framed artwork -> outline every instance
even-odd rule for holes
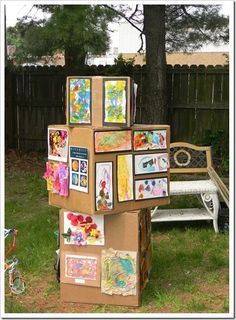
[[[164,178],[154,178],[138,180],[135,180],[135,200],[142,200],[158,198],[167,197],[168,195],[168,180],[165,176]]]
[[[96,184],[95,182],[96,191],[95,189],[96,199],[96,211],[105,210],[109,210],[113,209],[113,163],[111,162],[97,162],[95,165],[95,178]]]
[[[104,93],[103,98],[104,96],[103,107],[103,121],[104,125],[127,125],[127,79],[112,79],[112,78],[108,80],[104,80]]]
[[[133,251],[121,251],[110,249],[106,250],[102,250],[101,273],[101,292],[106,294],[113,295],[113,294],[126,296],[131,295],[136,295],[137,291],[136,289],[137,281],[137,274],[136,267],[137,253]]]
[[[99,131],[95,132],[94,137],[95,154],[96,153],[114,152],[125,151],[131,151],[132,149],[132,132],[131,130],[127,130],[117,131],[113,130],[115,131]]]
[[[81,253],[79,255],[72,253],[66,252],[62,252],[61,257],[62,261],[61,262],[61,283],[69,283],[73,284],[89,286],[100,287],[100,255],[90,254],[88,255]]]
[[[48,159],[58,161],[67,162],[68,156],[68,131],[64,129],[60,129],[48,128]]]
[[[146,150],[165,149],[167,148],[166,135],[166,130],[136,130],[135,132],[134,130],[133,141],[134,151]]]
[[[169,162],[168,153],[154,153],[150,154],[146,154],[134,155],[134,174],[137,175],[144,174],[148,174],[160,172],[166,172],[169,167]]]
[[[69,107],[69,124],[75,125],[78,124],[91,124],[91,82],[92,82],[90,78],[69,78],[68,87],[69,85],[69,95],[68,99]]]
[[[46,170],[43,177],[47,182],[47,190],[50,192],[57,194],[61,196],[68,197],[69,186],[68,175],[69,177],[69,172],[68,165],[64,163],[60,162],[47,162],[46,165]]]
[[[117,155],[117,185],[118,201],[120,202],[129,201],[134,199],[133,190],[133,159],[132,154],[128,154],[130,155]]]
[[[70,153],[70,157],[69,161],[70,165],[70,189],[72,189],[83,192],[88,193],[88,149],[76,146],[71,146],[69,147]]]
[[[64,238],[64,244],[73,245],[83,246],[88,245],[105,245],[104,228],[104,215],[95,216],[91,216],[84,214],[71,212],[69,211],[64,211],[64,233],[62,234]]]

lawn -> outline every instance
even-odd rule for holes
[[[8,153],[6,158],[5,189],[6,200],[5,205],[5,228],[13,227],[19,230],[15,252],[19,260],[19,268],[25,276],[27,290],[23,295],[5,298],[5,312],[10,313],[119,313],[125,312],[138,313],[229,313],[229,307],[229,238],[227,233],[215,234],[211,223],[205,222],[178,223],[172,224],[166,223],[152,224],[153,258],[150,280],[142,295],[142,304],[139,308],[109,306],[105,305],[64,303],[60,301],[59,286],[57,282],[54,269],[55,253],[57,246],[57,240],[54,233],[58,228],[58,209],[49,206],[47,197],[46,184],[43,178],[45,157],[34,153],[27,155],[23,154],[19,155],[13,151]],[[186,205],[190,204],[185,197],[181,199],[171,199],[171,206]],[[196,198],[192,197],[190,201],[193,206],[198,204]]]

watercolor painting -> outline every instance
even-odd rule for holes
[[[66,254],[65,257],[65,276],[70,278],[74,278],[82,280],[97,280],[97,257],[78,255],[72,255]]]
[[[134,151],[145,150],[165,149],[167,148],[166,137],[166,130],[147,130],[143,131],[134,131]]]
[[[142,200],[156,198],[167,197],[168,195],[168,182],[167,178],[155,178],[151,179],[135,180],[135,200]]]
[[[77,78],[74,79],[70,78],[69,81],[69,120],[70,124],[90,124],[91,122],[91,80],[89,79]]]
[[[90,216],[85,214],[72,212],[68,211],[64,211],[64,233],[61,234],[64,238],[64,244],[81,246],[90,245],[105,245],[104,228],[104,215],[94,216]]]
[[[133,161],[132,154],[128,155],[118,155],[117,158],[117,179],[118,197],[118,201],[120,202],[133,200],[134,196],[133,195]]]
[[[127,102],[126,93],[127,81],[125,80],[105,80],[104,83],[104,123],[125,124],[126,124],[127,108]]]
[[[135,155],[134,158],[135,175],[142,174],[146,174],[160,172],[166,172],[169,167],[169,162],[168,153],[156,153],[152,154],[147,154]]]
[[[95,152],[98,153],[110,152],[119,151],[130,151],[132,148],[132,134],[131,130],[123,130],[121,131],[107,131],[95,132]]]
[[[68,154],[68,131],[63,129],[56,129],[48,128],[48,159],[58,161],[67,162]]]
[[[96,209],[97,211],[102,210],[109,210],[113,209],[113,181],[112,177],[113,173],[112,162],[102,162],[100,163],[96,163]]]
[[[68,165],[64,163],[58,162],[60,163],[52,162],[47,162],[46,165],[46,170],[43,176],[43,177],[47,182],[47,190],[53,193],[57,194],[61,196],[68,197],[69,187],[69,179],[68,181],[69,176],[69,172]]]
[[[72,189],[83,192],[88,193],[88,149],[82,147],[76,146],[69,146],[70,154],[69,152],[70,158],[70,189]]]
[[[131,295],[136,295],[136,286],[137,282],[136,269],[136,262],[137,256],[136,252],[130,251],[119,251],[111,249],[106,250],[102,250],[102,263],[101,261],[102,268],[101,291],[103,293],[111,295],[115,294],[120,295],[126,296]]]

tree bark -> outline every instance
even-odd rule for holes
[[[81,52],[80,48],[74,47],[68,47],[66,48],[65,49],[65,54],[64,52],[65,58],[65,65],[68,69],[72,69],[76,67],[83,67],[85,64],[86,54],[88,53],[84,52]]]
[[[165,41],[165,5],[144,5],[144,32],[146,39],[146,68],[147,72],[146,77],[147,93],[147,97],[142,115],[142,123],[161,124],[166,123],[167,112],[166,95],[166,64]]]

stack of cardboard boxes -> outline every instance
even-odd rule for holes
[[[136,306],[140,305],[142,292],[148,280],[151,263],[151,207],[169,203],[169,149],[170,131],[168,125],[133,125],[136,111],[135,105],[134,82],[128,77],[67,77],[67,125],[50,125],[48,129],[48,160],[44,176],[46,180],[49,193],[49,204],[60,208],[60,279],[61,297],[63,301]]]

